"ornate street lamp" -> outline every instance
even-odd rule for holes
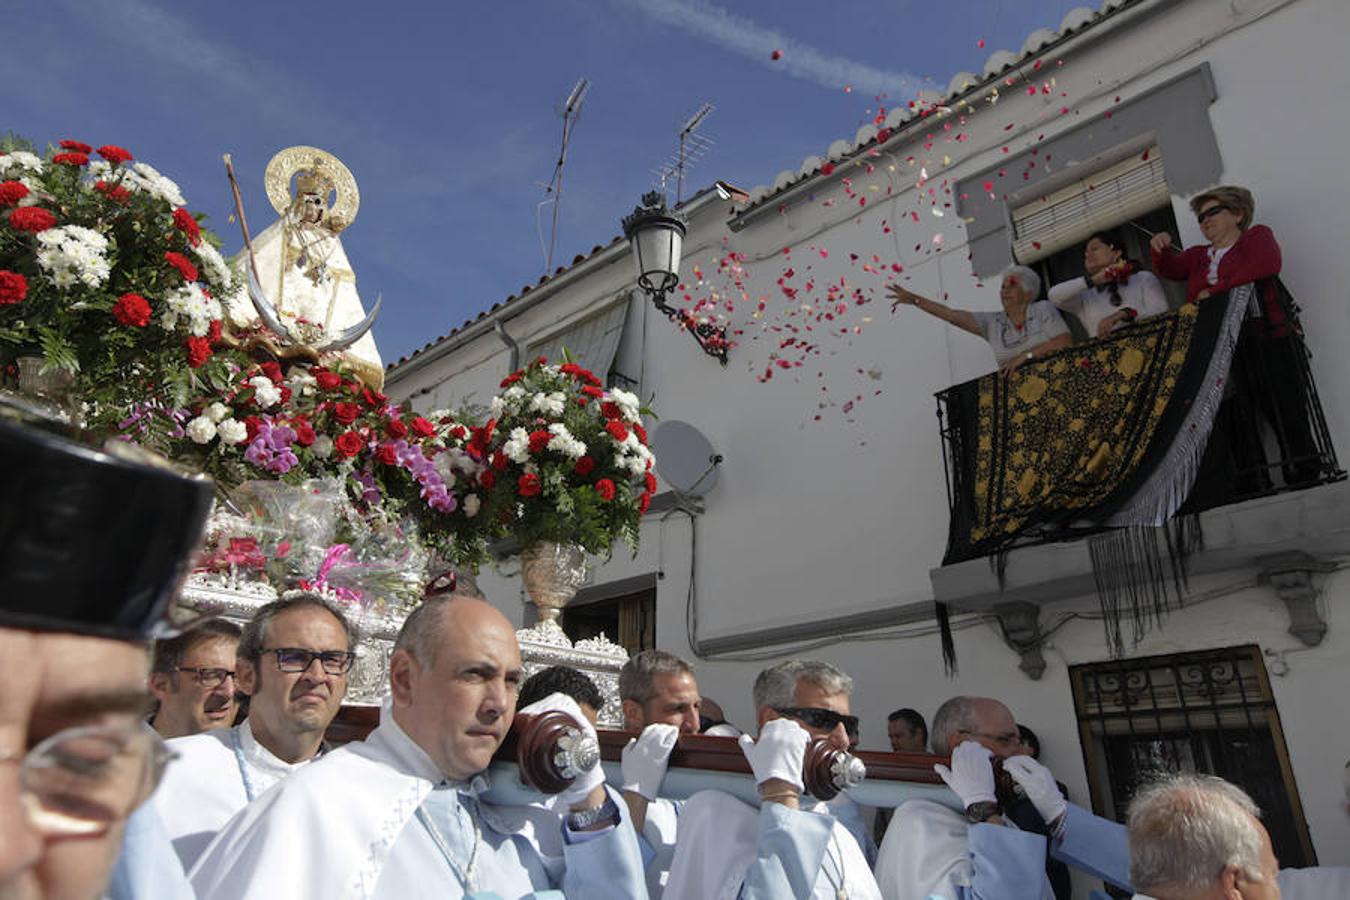
[[[686,310],[673,307],[666,302],[666,297],[679,283],[679,268],[683,239],[688,229],[685,221],[668,209],[664,193],[652,191],[643,195],[640,206],[622,220],[624,233],[630,242],[638,276],[638,284],[652,300],[656,308],[691,335],[707,355],[717,358],[724,367],[727,363],[727,341],[725,328],[698,319]]]

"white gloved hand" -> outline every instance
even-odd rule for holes
[[[806,748],[810,740],[809,733],[795,721],[784,718],[767,721],[760,732],[760,738],[756,740],[747,735],[740,736],[738,742],[752,769],[756,783],[761,784],[772,779],[779,779],[792,785],[799,792],[803,790],[802,771]]]
[[[1046,823],[1051,825],[1065,813],[1067,804],[1056,783],[1052,772],[1046,767],[1030,757],[1018,755],[1004,759],[1003,768],[1021,788]]]
[[[570,717],[582,739],[587,737],[598,745],[598,739],[595,729],[581,711],[575,700],[559,691],[519,711],[521,715],[538,715],[552,711],[562,712]],[[571,785],[549,801],[552,807],[563,810],[584,800],[599,786],[605,782],[603,767],[597,762],[592,768],[579,774]]]
[[[622,790],[639,794],[650,801],[656,798],[667,770],[670,754],[678,739],[679,729],[672,724],[654,723],[645,727],[638,738],[631,739],[621,752]]]
[[[966,808],[977,802],[996,802],[994,771],[991,759],[993,754],[988,748],[974,741],[967,740],[956,746],[951,753],[951,767],[935,763],[934,768],[941,778],[958,796]]]

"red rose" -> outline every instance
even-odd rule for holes
[[[217,319],[210,322],[208,330],[207,340],[213,345],[219,342],[221,338],[222,326],[222,320]]]
[[[10,227],[18,231],[41,232],[55,226],[57,219],[50,211],[37,207],[23,207],[11,211],[8,218]]]
[[[201,244],[200,227],[197,221],[185,207],[179,207],[173,211],[173,221],[176,228],[184,234],[189,244],[195,247]]]
[[[310,371],[316,381],[319,388],[326,391],[333,391],[339,389],[343,381],[340,376],[328,370],[319,368],[315,368]]]
[[[640,515],[645,514],[650,506],[652,497],[650,493],[645,492],[639,496],[638,510]]]
[[[622,422],[611,420],[606,425],[606,430],[616,441],[621,442],[627,440],[629,433],[628,429]]]
[[[97,149],[98,154],[114,166],[131,161],[134,157],[130,152],[116,145],[103,145]]]
[[[28,286],[26,278],[21,274],[6,270],[0,270],[0,306],[6,306],[16,304],[22,301],[27,296]]]
[[[633,423],[631,427],[641,443],[645,445],[649,443],[647,433],[644,427],[639,423]]]
[[[613,500],[615,493],[615,486],[612,480],[605,478],[597,481],[594,487],[597,493],[603,501],[608,502]]]
[[[185,278],[189,282],[198,280],[198,272],[194,264],[183,255],[172,251],[166,251],[163,258]]]
[[[348,458],[356,455],[364,446],[364,441],[359,434],[353,431],[347,431],[337,437],[334,444],[336,452],[343,458]]]
[[[112,310],[114,316],[121,325],[140,327],[144,327],[150,322],[151,310],[150,305],[144,297],[134,293],[125,293],[119,297]]]
[[[597,399],[603,398],[604,394],[603,390],[593,385],[586,385],[581,388],[581,393],[589,397]]]
[[[601,406],[601,413],[607,419],[617,419],[622,417],[622,413],[617,404],[611,401],[604,401]]]
[[[413,419],[411,425],[413,431],[420,437],[432,437],[436,435],[436,428],[431,422],[423,417],[419,416]]]
[[[363,398],[367,405],[373,408],[381,408],[386,404],[388,399],[386,395],[378,392],[372,392],[369,388],[365,388],[362,392]]]
[[[590,474],[596,467],[596,460],[590,456],[582,456],[577,461],[574,467],[575,474],[584,477]]]
[[[94,189],[103,194],[111,200],[120,203],[125,204],[129,202],[130,192],[124,187],[120,185],[110,185],[107,181],[99,180],[94,185]]]
[[[408,427],[400,420],[396,418],[392,418],[386,422],[386,431],[390,437],[397,439],[401,439],[406,437],[408,433]]]
[[[529,434],[529,452],[532,454],[539,454],[545,449],[552,438],[552,434],[545,430],[537,430]]]
[[[5,181],[0,183],[0,206],[13,206],[20,200],[29,195],[29,190],[23,183],[16,181]]]
[[[539,478],[536,474],[528,473],[523,475],[518,479],[517,486],[518,493],[523,497],[527,497],[534,496],[540,493],[542,486]]]
[[[509,467],[509,460],[502,452],[498,451],[493,454],[491,462],[492,468],[499,472],[503,472]]]
[[[340,423],[344,425],[349,425],[353,423],[360,414],[360,408],[357,404],[348,402],[340,402],[333,405],[333,410],[334,418]]]
[[[258,416],[248,416],[243,420],[246,428],[246,443],[251,443],[257,435],[260,429],[261,421]]]
[[[279,384],[284,380],[282,371],[279,364],[274,361],[263,362],[259,366],[261,372],[275,384]]]
[[[191,336],[185,340],[184,345],[187,351],[188,361],[190,368],[198,368],[208,360],[213,352],[209,341],[204,337]]]
[[[655,493],[657,489],[657,481],[654,475],[649,472],[644,475],[644,481],[647,493]]]
[[[478,480],[481,486],[486,490],[490,490],[496,485],[496,475],[491,469],[487,469],[479,473]]]
[[[62,149],[86,155],[93,151],[92,147],[85,143],[70,139],[60,140],[59,145]]]
[[[376,451],[376,457],[378,461],[387,466],[396,467],[398,464],[397,452],[392,444],[385,443],[379,446]]]
[[[312,445],[316,438],[316,434],[311,424],[306,420],[302,418],[294,421],[293,425],[296,435],[295,442],[302,446],[307,447]]]
[[[74,167],[80,167],[88,164],[89,159],[86,153],[78,152],[59,153],[52,157],[52,162],[56,164],[67,165]]]

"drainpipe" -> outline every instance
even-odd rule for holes
[[[519,369],[520,361],[520,349],[518,344],[506,331],[500,319],[493,320],[493,330],[510,351],[510,356],[509,371],[514,372]]]

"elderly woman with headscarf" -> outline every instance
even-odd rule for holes
[[[1027,362],[1044,356],[1071,344],[1072,337],[1058,310],[1049,301],[1036,301],[1041,285],[1039,276],[1028,267],[1016,265],[1004,270],[999,294],[1003,309],[999,312],[976,312],[952,308],[893,284],[888,289],[893,298],[892,311],[901,304],[911,305],[952,325],[984,338],[991,347],[1001,371],[1008,375]]]

